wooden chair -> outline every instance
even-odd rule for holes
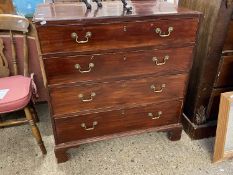
[[[27,35],[28,30],[29,22],[26,18],[20,16],[12,15],[0,14],[0,30],[2,34],[9,36],[11,45],[11,53],[12,57],[11,61],[12,61],[13,70],[9,70],[8,62],[3,52],[4,46],[3,41],[0,34],[0,89],[9,89],[8,94],[1,100],[0,98],[0,115],[6,114],[12,112],[20,110],[24,110],[26,118],[18,120],[12,120],[0,121],[0,127],[13,126],[22,124],[29,123],[31,127],[33,135],[35,138],[43,154],[47,153],[43,142],[41,136],[40,132],[36,124],[37,117],[36,112],[31,102],[33,95],[34,89],[33,87],[34,83],[31,77],[29,77],[29,68],[28,64],[29,60],[28,58]],[[24,68],[24,75],[18,75],[19,73],[17,61],[16,51],[14,43],[14,35],[15,33],[23,35],[23,40]],[[12,72],[13,76],[10,76],[10,72]]]

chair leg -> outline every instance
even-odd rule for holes
[[[36,123],[39,122],[39,118],[37,114],[36,110],[33,104],[32,105],[31,104],[29,108],[32,115],[33,119]]]
[[[46,154],[47,152],[42,139],[41,136],[40,132],[34,120],[33,119],[32,115],[30,111],[29,107],[25,107],[24,110],[26,117],[31,127],[32,131],[33,134],[37,142],[40,147],[41,150],[43,154]]]

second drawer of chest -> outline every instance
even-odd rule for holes
[[[55,122],[57,143],[61,143],[65,142],[72,141],[106,135],[128,131],[135,130],[144,129],[166,125],[178,123],[181,111],[182,105],[182,101],[170,101],[166,102],[133,108],[129,109],[125,109],[119,110],[92,114],[73,117],[55,119]]]
[[[44,59],[45,68],[49,85],[76,82],[81,82],[101,80],[102,81],[108,79],[129,77],[148,74],[162,75],[171,74],[175,74],[181,72],[188,72],[190,68],[191,64],[191,60],[193,47],[186,47],[182,48],[159,50],[148,50],[133,52],[124,52],[107,54],[91,55],[83,55],[71,57],[54,58]]]
[[[72,86],[72,85],[61,87],[56,87],[50,88],[50,94],[54,117],[67,114],[74,113],[84,113],[92,111],[92,112],[102,110],[117,108],[124,106],[135,105],[139,104],[152,103],[166,100],[179,98],[183,98],[184,94],[185,86],[187,79],[187,74],[179,74],[180,75],[154,77],[151,77],[121,81],[112,82],[81,85]]]

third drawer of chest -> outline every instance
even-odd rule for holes
[[[123,106],[135,105],[140,104],[151,103],[173,99],[183,98],[185,86],[187,78],[187,74],[181,74],[177,75],[169,76],[152,77],[113,82],[105,83],[100,83],[81,85],[71,85],[64,87],[56,87],[50,88],[50,92],[51,102],[53,109],[53,117],[73,113],[83,113],[92,111],[103,110],[115,108],[119,108]]]
[[[182,72],[188,72],[190,68],[191,64],[191,60],[193,47],[183,47],[185,48],[180,48],[160,50],[148,50],[132,52],[125,52],[104,54],[94,55],[81,55],[72,57],[52,58],[44,59],[44,62],[47,75],[48,83],[49,85],[76,82],[94,81],[101,80],[114,79],[112,78],[118,79],[135,76],[148,74],[163,75],[170,74],[174,74]]]
[[[122,109],[118,110],[91,114],[72,117],[63,118],[59,118],[55,119],[56,132],[57,138],[56,142],[60,143],[77,140],[112,134],[128,131],[157,127],[165,125],[174,124],[178,123],[182,106],[182,101],[170,101],[168,102],[158,103],[149,105],[132,108],[126,109]]]

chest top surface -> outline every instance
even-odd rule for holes
[[[88,11],[84,3],[54,3],[42,4],[38,6],[34,16],[34,22],[37,23],[43,21],[54,23],[66,23],[72,21],[77,21],[84,22],[95,21],[95,22],[104,20],[104,22],[108,22],[114,20],[131,20],[144,19],[152,17],[157,18],[164,16],[172,16],[174,17],[179,16],[192,17],[200,15],[200,13],[195,11],[179,7],[172,3],[157,1],[128,1],[128,3],[132,8],[132,13],[127,13],[123,9],[123,5],[121,1],[110,1],[106,2],[102,2],[103,7],[98,9],[96,3],[92,2],[91,1],[92,9]]]

